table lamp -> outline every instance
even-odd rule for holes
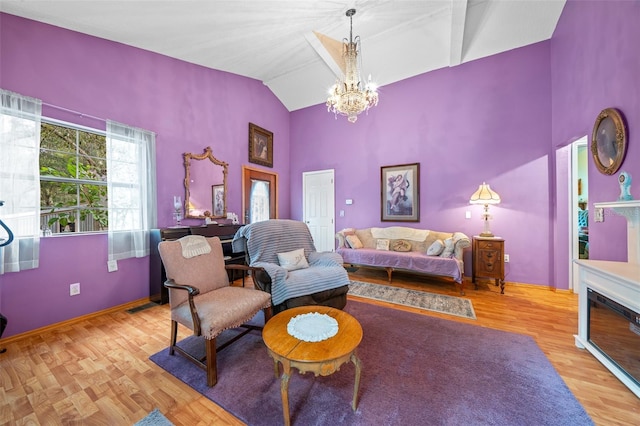
[[[494,237],[490,230],[489,221],[490,217],[489,212],[489,204],[499,204],[501,200],[499,195],[491,189],[489,185],[484,182],[479,186],[478,190],[470,197],[470,204],[484,204],[484,212],[482,216],[484,223],[484,229],[480,236],[483,237]]]

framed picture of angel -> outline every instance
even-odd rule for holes
[[[419,222],[419,163],[408,164],[392,166],[385,166],[381,167],[381,221]]]

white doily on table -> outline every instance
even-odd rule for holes
[[[287,330],[290,335],[306,342],[317,342],[325,340],[337,334],[338,330],[338,323],[336,319],[325,314],[321,314],[316,312],[302,314],[291,318],[287,326]]]

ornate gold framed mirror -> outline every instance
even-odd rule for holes
[[[593,129],[591,145],[591,152],[596,166],[601,173],[608,175],[614,174],[621,166],[626,152],[627,142],[626,126],[622,116],[619,111],[613,108],[608,108],[601,111],[596,120]]]
[[[217,159],[212,153],[211,147],[206,147],[203,154],[184,153],[185,175],[185,217],[197,219],[214,218],[226,218],[227,183],[228,163]]]

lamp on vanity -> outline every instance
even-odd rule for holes
[[[182,215],[182,201],[180,196],[174,196],[173,205],[174,209],[173,213],[173,217],[176,223],[176,227],[181,225]]]
[[[489,210],[489,204],[499,204],[501,201],[500,196],[496,192],[491,189],[489,185],[484,182],[479,186],[478,190],[470,197],[470,204],[484,204],[484,212],[482,216],[484,223],[484,229],[480,236],[483,237],[492,237],[494,236],[490,230],[489,221],[490,217]]]

